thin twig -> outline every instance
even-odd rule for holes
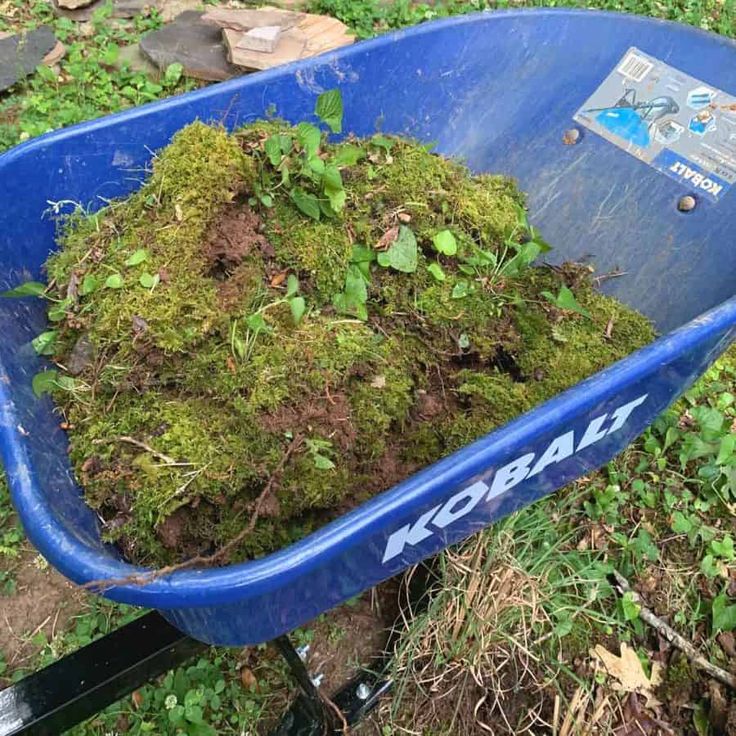
[[[112,438],[115,441],[122,442],[133,445],[142,449],[149,453],[163,462],[167,465],[180,465],[183,463],[177,463],[177,461],[170,457],[164,454],[159,452],[145,443],[130,436],[119,436]],[[109,441],[100,439],[93,442],[96,444],[103,444]]]
[[[198,555],[179,563],[143,573],[134,573],[126,577],[115,579],[103,579],[86,582],[82,587],[86,589],[105,590],[111,587],[122,585],[145,585],[172,573],[198,566],[209,566],[221,561],[239,546],[246,537],[252,533],[260,516],[261,509],[264,502],[273,489],[274,485],[292,454],[302,445],[302,436],[296,435],[291,442],[255,502],[253,512],[247,526],[235,537],[217,551],[209,555]]]
[[[712,664],[696,650],[693,645],[657,616],[643,604],[640,596],[632,590],[627,580],[619,572],[614,570],[613,575],[615,579],[617,592],[621,595],[631,592],[632,598],[640,607],[639,614],[640,618],[652,627],[676,648],[680,649],[691,662],[710,676],[736,691],[736,676]]]

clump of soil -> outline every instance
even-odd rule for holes
[[[592,289],[589,269],[573,264],[555,268],[530,265],[544,245],[526,223],[522,197],[513,182],[500,176],[477,175],[415,142],[382,136],[333,144],[307,130],[272,121],[254,123],[233,134],[197,122],[185,129],[155,158],[151,174],[139,192],[92,215],[76,215],[65,224],[60,251],[49,258],[55,359],[61,370],[53,393],[70,429],[70,455],[87,500],[105,522],[105,532],[135,563],[167,564],[220,549],[249,526],[252,530],[222,562],[262,555],[296,540],[332,518],[650,341],[653,330],[643,317]],[[574,292],[573,302],[549,299],[563,289]]]

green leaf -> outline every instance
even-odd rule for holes
[[[328,189],[325,192],[328,197],[330,206],[334,213],[340,212],[343,208],[346,202],[346,193],[343,189],[338,190]]]
[[[143,272],[139,278],[139,282],[142,287],[148,289],[154,289],[159,282],[160,278],[158,274],[153,275],[147,272]]]
[[[292,200],[297,207],[301,212],[315,220],[320,220],[321,212],[318,199],[313,195],[306,192],[300,188],[293,188],[290,194]]]
[[[28,281],[10,290],[0,293],[0,296],[8,298],[16,298],[33,296],[38,297],[42,297],[47,287],[45,284],[33,281]]]
[[[147,260],[149,256],[149,253],[147,249],[142,248],[135,251],[125,262],[125,266],[135,266],[140,264]]]
[[[322,175],[325,169],[325,164],[323,160],[316,155],[314,155],[309,157],[307,162],[311,171],[318,175]]]
[[[542,296],[544,297],[558,308],[578,313],[590,319],[591,314],[578,303],[573,293],[567,286],[562,285],[557,296],[547,291],[542,291]]]
[[[371,145],[382,148],[386,151],[387,155],[389,153],[394,144],[394,141],[380,134],[377,134],[372,137],[370,141]]]
[[[249,330],[253,331],[256,335],[262,331],[269,332],[271,329],[261,313],[257,312],[246,318],[246,324]]]
[[[37,373],[32,380],[32,389],[35,396],[39,398],[44,394],[52,391],[56,386],[57,371],[52,369]]]
[[[405,273],[412,273],[416,271],[418,263],[418,251],[416,238],[413,232],[409,227],[402,225],[399,229],[399,234],[388,250],[378,255],[378,263],[383,266],[385,264],[398,271]]]
[[[342,132],[343,108],[343,103],[341,93],[339,89],[333,89],[322,94],[318,97],[315,109],[315,113],[320,120],[328,126],[334,134]]]
[[[427,268],[430,274],[438,281],[443,281],[447,278],[440,264],[436,262],[432,262]]]
[[[391,262],[390,258],[387,252],[382,251],[377,254],[377,262],[381,267],[388,268]]]
[[[722,541],[715,540],[710,543],[710,546],[713,553],[718,556],[729,562],[736,560],[736,551],[734,548],[734,543],[733,539],[730,535],[726,534]]]
[[[289,304],[294,322],[294,323],[298,325],[304,314],[306,307],[306,303],[304,298],[300,296],[296,296],[289,299]]]
[[[322,182],[326,192],[330,189],[337,190],[343,190],[343,182],[339,169],[334,165],[331,164],[326,166],[322,175]]]
[[[633,621],[639,618],[639,614],[641,609],[641,605],[634,600],[634,595],[630,590],[623,595],[621,600],[622,610],[626,621]]]
[[[727,605],[727,598],[724,592],[712,600],[712,628],[713,632],[720,631],[726,632],[736,630],[736,605]]]
[[[94,275],[90,274],[86,274],[84,277],[79,291],[80,295],[85,296],[91,294],[98,289],[100,284],[99,280]]]
[[[278,137],[281,150],[284,156],[288,155],[291,152],[293,145],[292,137],[288,135],[283,134],[279,134]]]
[[[286,297],[288,298],[293,296],[297,294],[299,290],[299,281],[296,275],[290,273],[287,279],[287,286]]]
[[[697,736],[709,736],[710,732],[710,720],[708,712],[702,703],[698,703],[693,712],[693,724],[697,734]]]
[[[446,229],[439,232],[433,237],[433,242],[434,246],[438,252],[447,256],[453,256],[457,254],[457,242],[452,232]]]
[[[680,511],[675,511],[672,518],[671,527],[672,531],[679,534],[686,534],[690,532],[693,526],[691,521]]]
[[[183,75],[184,68],[182,64],[178,62],[175,62],[168,65],[165,72],[164,79],[165,83],[169,86],[173,86],[177,84]]]
[[[270,208],[273,206],[273,197],[268,194],[263,194],[259,197],[260,201],[265,207]]]
[[[50,330],[42,333],[32,340],[32,344],[35,350],[38,355],[53,355],[58,335],[58,330]]]
[[[69,297],[60,302],[55,303],[49,307],[48,314],[49,321],[58,322],[66,318],[67,314],[67,310],[71,305],[72,301]]]
[[[274,167],[279,165],[282,159],[283,155],[281,143],[281,135],[273,135],[267,139],[264,144],[264,150],[270,162]]]
[[[297,129],[297,139],[308,159],[316,155],[320,145],[321,139],[321,134],[319,128],[308,123],[303,122],[298,124]]]
[[[341,146],[332,162],[336,167],[343,167],[352,166],[358,163],[366,155],[364,150],[358,146],[350,144],[345,144]]]
[[[460,299],[464,298],[470,294],[470,285],[465,281],[461,281],[456,284],[453,289],[451,295],[452,299]]]
[[[333,461],[327,457],[318,453],[313,453],[313,461],[316,468],[322,470],[328,470],[332,469],[336,466]]]
[[[119,289],[123,287],[123,277],[119,274],[112,274],[106,279],[105,284],[105,288],[115,289]]]

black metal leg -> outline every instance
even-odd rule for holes
[[[95,714],[143,684],[184,662],[208,647],[177,630],[156,613],[150,613],[65,657],[0,692],[0,736],[56,736]]]

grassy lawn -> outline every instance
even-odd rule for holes
[[[735,694],[697,671],[640,617],[642,604],[669,623],[714,665],[736,673],[736,352],[723,357],[677,405],[660,417],[644,436],[605,468],[483,532],[437,559],[428,602],[402,630],[395,653],[396,690],[364,732],[383,736],[473,734],[696,734],[702,736],[736,733]],[[46,0],[0,0],[0,31],[50,24],[68,49],[57,71],[44,68],[0,97],[0,152],[41,133],[197,87],[173,64],[158,83],[117,64],[120,49],[162,23],[156,13],[114,23],[105,8],[84,25],[54,17]],[[289,699],[288,685],[278,658],[264,646],[244,651],[218,649],[148,685],[71,732],[80,736],[126,733],[204,735],[261,733]],[[87,643],[140,613],[73,591],[49,571],[24,539],[0,479],[0,609],[7,610],[34,590],[51,589],[48,615],[0,637],[0,687]],[[363,37],[443,16],[494,7],[569,6],[633,12],[687,23],[728,36],[736,36],[736,3],[732,0],[447,1],[428,4],[371,0],[313,0],[308,7],[340,18]],[[296,633],[298,643],[338,650],[349,642],[356,609],[376,602],[368,595]],[[618,656],[622,642],[632,649],[640,666],[636,674],[663,706],[647,711],[644,697],[618,691],[619,682],[590,651],[598,647]],[[608,578],[615,569],[641,594],[616,594]]]

